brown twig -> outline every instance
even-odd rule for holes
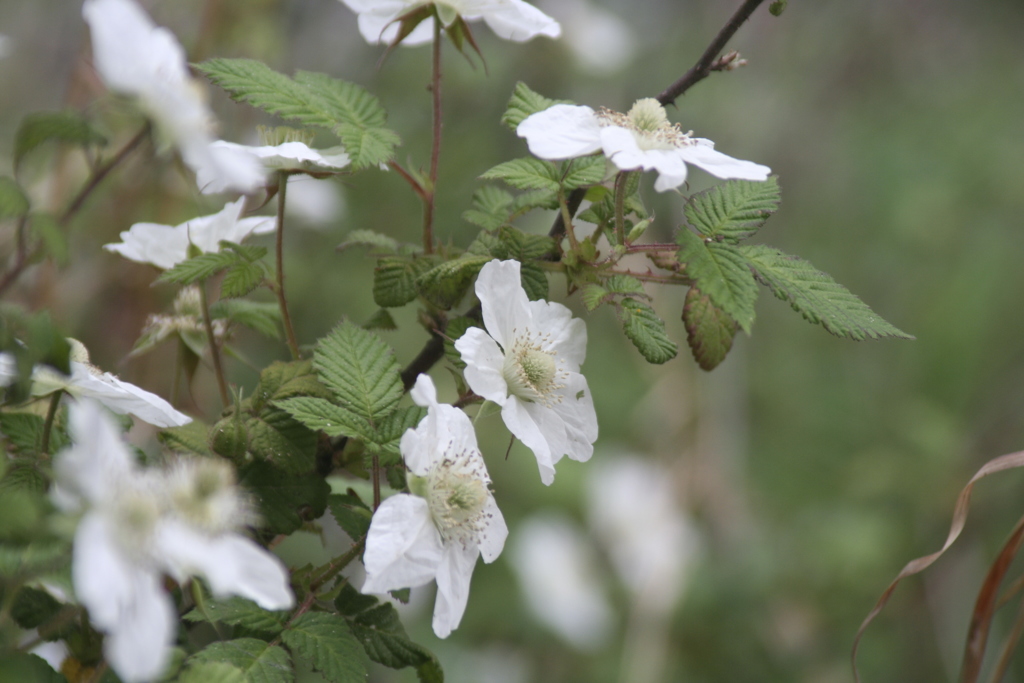
[[[715,68],[719,55],[727,43],[764,0],[745,0],[712,41],[695,65],[680,78],[655,98],[664,106],[671,104],[691,87],[708,76],[714,71],[726,68],[723,64]]]

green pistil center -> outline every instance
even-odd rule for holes
[[[630,110],[627,115],[635,130],[646,132],[656,132],[669,125],[665,110],[655,98],[644,98],[636,102]]]
[[[510,393],[526,401],[534,401],[544,396],[550,388],[557,374],[556,362],[553,355],[539,348],[533,347],[520,348],[507,355],[503,368],[503,374],[509,389]]]

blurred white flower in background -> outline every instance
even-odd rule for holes
[[[169,470],[140,468],[113,422],[97,402],[86,400],[71,405],[68,428],[74,445],[54,456],[55,485],[50,496],[63,512],[82,515],[75,533],[72,555],[72,580],[77,600],[88,609],[91,624],[104,633],[104,656],[125,683],[149,681],[159,677],[168,662],[178,620],[174,603],[162,584],[165,574],[180,583],[197,574],[205,578],[214,596],[239,595],[269,610],[289,609],[294,603],[287,569],[276,557],[236,531],[255,519],[248,502],[235,487],[233,468],[225,461],[199,458],[178,460]]]
[[[363,560],[367,576],[361,589],[362,593],[382,593],[407,587],[416,587],[436,579],[438,589],[432,624],[436,636],[445,638],[458,626],[466,608],[471,577],[479,556],[489,563],[494,561],[503,549],[508,529],[490,490],[491,481],[477,444],[474,428],[467,415],[456,407],[438,403],[434,384],[428,375],[420,374],[410,394],[416,404],[428,408],[428,413],[416,428],[407,430],[401,439],[400,450],[407,466],[410,494],[399,494],[386,499],[374,513],[367,536]]]
[[[592,651],[606,643],[611,633],[614,614],[593,569],[596,565],[595,554],[586,537],[576,524],[564,516],[552,514],[532,517],[520,523],[512,543],[511,558],[529,607],[539,620],[577,648]]]
[[[609,75],[622,69],[629,64],[636,52],[636,37],[629,24],[615,14],[588,0],[544,0],[539,6],[557,19],[564,29],[563,40],[582,69],[596,75]]]
[[[7,35],[0,34],[0,60],[10,55],[13,51],[13,44],[11,39]]]
[[[576,461],[589,461],[598,432],[596,415],[587,381],[579,371],[586,354],[587,333],[585,323],[573,317],[569,308],[555,302],[529,300],[521,284],[519,262],[493,260],[481,268],[475,287],[486,331],[473,326],[454,344],[466,365],[465,380],[476,394],[502,407],[502,417],[509,430],[533,452],[537,459],[542,482],[547,486],[553,482],[556,463],[565,455]]]
[[[130,414],[158,427],[164,428],[183,425],[193,421],[190,417],[174,409],[166,400],[135,385],[121,380],[111,373],[105,373],[89,363],[89,353],[82,343],[74,339],[68,339],[71,345],[70,362],[71,374],[66,376],[45,365],[38,365],[33,369],[31,394],[39,398],[62,390],[75,399],[94,399],[116,414]],[[13,356],[8,353],[0,353],[0,386],[5,386],[15,379],[16,373],[16,364]]]
[[[81,11],[91,31],[94,63],[101,78],[110,90],[137,98],[141,107],[155,125],[157,136],[175,145],[187,165],[194,170],[205,169],[207,184],[212,177],[216,181],[207,188],[200,183],[200,191],[220,191],[228,188],[242,192],[250,192],[263,185],[263,169],[252,155],[229,149],[212,147],[215,120],[205,101],[201,85],[189,75],[185,51],[168,29],[156,26],[145,12],[132,0],[86,0]]]
[[[594,464],[588,476],[588,519],[597,536],[603,544],[623,582],[633,593],[641,608],[650,611],[671,613],[684,591],[693,563],[699,555],[701,544],[696,528],[681,508],[670,471],[655,462],[635,456],[622,456],[606,459]]]
[[[212,143],[211,148],[216,151],[225,151],[232,154],[251,155],[266,169],[272,171],[306,171],[330,173],[337,172],[349,165],[350,158],[342,146],[337,146],[320,150],[312,148],[300,141],[291,141],[276,145],[248,146],[221,140]],[[230,188],[218,174],[218,168],[214,166],[202,165],[196,169],[197,183],[204,191],[212,193],[225,191]]]
[[[190,243],[204,253],[219,252],[219,242],[223,240],[239,243],[251,234],[263,234],[273,232],[276,228],[276,220],[272,217],[261,216],[242,218],[245,200],[243,196],[234,202],[229,202],[219,213],[192,219],[176,226],[148,223],[136,223],[128,230],[120,233],[121,243],[104,244],[104,249],[118,253],[131,260],[141,263],[148,263],[162,269],[168,269],[187,259]]]
[[[574,158],[600,151],[621,170],[657,170],[659,174],[654,186],[658,193],[673,189],[684,183],[687,177],[687,164],[692,164],[719,178],[762,181],[767,179],[770,168],[753,162],[735,159],[715,150],[712,140],[693,137],[691,132],[684,133],[678,124],[670,124],[664,108],[656,99],[646,98],[637,101],[627,114],[604,109],[596,111],[586,106],[559,104],[531,115],[522,121],[517,128],[518,137],[526,138],[530,152],[541,159],[556,160]]]
[[[336,228],[336,224],[341,221],[345,214],[345,197],[338,183],[322,181],[301,174],[288,177],[288,199],[286,205],[286,216],[297,218],[308,226],[317,230],[327,231]]]
[[[449,27],[460,15],[467,23],[482,19],[501,38],[518,42],[526,41],[538,35],[558,38],[562,32],[558,22],[523,0],[437,0],[434,4],[444,25]],[[397,37],[399,30],[399,18],[417,8],[431,4],[428,0],[340,0],[357,14],[360,32],[369,44],[390,43]],[[433,19],[426,19],[401,41],[406,45],[416,45],[431,42],[433,38]]]

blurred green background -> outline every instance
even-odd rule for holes
[[[641,681],[830,683],[850,680],[849,651],[857,626],[905,561],[941,547],[958,490],[985,460],[1022,447],[1024,392],[1024,229],[1024,7],[1017,1],[791,1],[779,19],[761,8],[730,44],[750,65],[711,77],[682,97],[669,116],[730,155],[770,165],[783,186],[783,205],[756,239],[804,257],[837,279],[917,341],[855,342],[833,338],[765,294],[751,338],[741,336],[727,361],[710,375],[697,369],[686,349],[664,367],[648,367],[622,336],[611,309],[587,317],[590,342],[584,371],[593,389],[601,431],[593,463],[634,452],[664,467],[698,536],[680,602],[650,631],[598,542],[591,570],[614,614],[606,639],[594,649],[576,647],[538,620],[526,603],[508,552],[493,565],[478,565],[463,626],[444,642],[428,630],[432,588],[417,590],[407,618],[411,635],[439,654],[450,681],[500,683]],[[482,171],[527,149],[498,119],[517,80],[548,96],[625,111],[639,97],[654,96],[690,67],[739,2],[732,0],[551,0],[542,8],[563,21],[567,37],[518,45],[497,40],[483,24],[473,24],[487,67],[472,64],[444,46],[445,123],[437,233],[442,241],[466,247],[477,229],[461,219]],[[219,210],[227,198],[202,197],[172,164],[149,149],[113,175],[74,222],[70,265],[41,264],[27,272],[9,298],[50,311],[69,333],[87,343],[97,364],[158,393],[169,394],[172,347],[123,363],[147,315],[168,307],[173,291],[152,284],[156,271],[99,249],[136,221],[175,223]],[[397,159],[409,167],[428,165],[430,117],[428,47],[396,49],[379,68],[382,49],[362,41],[352,12],[335,0],[157,0],[143,3],[158,22],[174,30],[195,62],[211,56],[254,57],[281,71],[316,70],[362,84],[381,98],[404,142]],[[865,681],[954,681],[974,597],[989,563],[1022,509],[1019,473],[1006,473],[978,486],[966,535],[935,567],[906,583],[863,641],[860,660]],[[300,341],[311,344],[345,315],[360,323],[375,311],[370,288],[373,260],[358,250],[333,251],[348,231],[368,228],[417,243],[421,205],[395,173],[369,171],[337,181],[311,181],[322,192],[290,202],[322,211],[320,217],[293,215],[286,238],[289,295]],[[73,107],[90,111],[119,147],[138,127],[135,113],[107,97],[92,70],[78,1],[8,0],[0,4],[0,32],[10,37],[0,71],[0,171],[9,174],[15,127],[27,112]],[[504,462],[508,437],[496,416],[481,421],[481,441],[514,542],[523,519],[558,512],[586,529],[588,465],[563,461],[553,487],[540,486],[532,456],[518,444]],[[37,205],[61,207],[84,177],[81,153],[52,151],[24,170]],[[209,89],[227,140],[254,143],[254,125],[274,121]],[[683,197],[656,195],[647,176],[644,195],[657,216],[651,239],[667,239],[682,221]],[[405,364],[426,340],[411,307],[396,314],[401,330],[384,334]],[[676,341],[686,343],[680,316],[684,291],[649,290]],[[257,367],[288,354],[284,345],[244,334],[237,342]],[[219,408],[211,378],[203,374],[185,408],[210,420]],[[251,391],[257,373],[233,361],[230,380]],[[320,547],[310,536],[283,549],[297,560]],[[585,316],[579,301],[552,277],[552,294]],[[524,230],[546,232],[553,216],[537,214],[521,222]],[[378,668],[374,681],[413,681],[416,676]],[[1010,613],[998,619],[992,646],[997,650],[1013,619]],[[713,179],[694,170],[689,192],[708,187]],[[433,375],[451,396],[450,375],[439,365]],[[1024,681],[1024,662],[1009,677]]]

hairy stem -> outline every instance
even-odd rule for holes
[[[381,500],[380,481],[381,469],[378,455],[372,455],[372,474],[373,496],[373,508],[374,512],[379,508]]]
[[[229,397],[227,385],[222,366],[219,348],[215,339],[211,315],[210,314],[207,290],[207,284],[204,280],[199,288],[205,329],[211,353],[211,357],[222,403],[222,407],[227,407],[229,403]]]
[[[403,167],[399,163],[392,160],[388,163],[388,167],[394,171],[409,184],[418,197],[425,202],[428,200],[427,193],[421,184]]]
[[[574,233],[572,222],[572,217],[576,211],[570,211],[568,201],[560,188],[558,198],[560,210],[560,215],[564,229],[564,233],[569,239],[571,249],[575,251],[578,247],[578,243]]]
[[[434,29],[434,37],[432,47],[432,76],[430,89],[432,94],[433,112],[433,136],[429,175],[429,186],[426,190],[426,195],[424,203],[423,244],[424,252],[428,254],[433,253],[434,245],[433,226],[438,169],[442,130],[441,67],[441,22],[436,16],[433,21]]]
[[[298,360],[300,356],[298,344],[292,323],[285,294],[284,279],[283,242],[286,199],[286,192],[288,180],[288,173],[284,171],[278,171],[278,194],[276,240],[276,283],[275,292],[277,296],[280,308],[288,346],[292,356],[293,360]]]
[[[52,395],[44,422],[40,448],[42,454],[45,456],[49,455],[51,436],[53,426],[60,404],[64,391],[59,389]]]

